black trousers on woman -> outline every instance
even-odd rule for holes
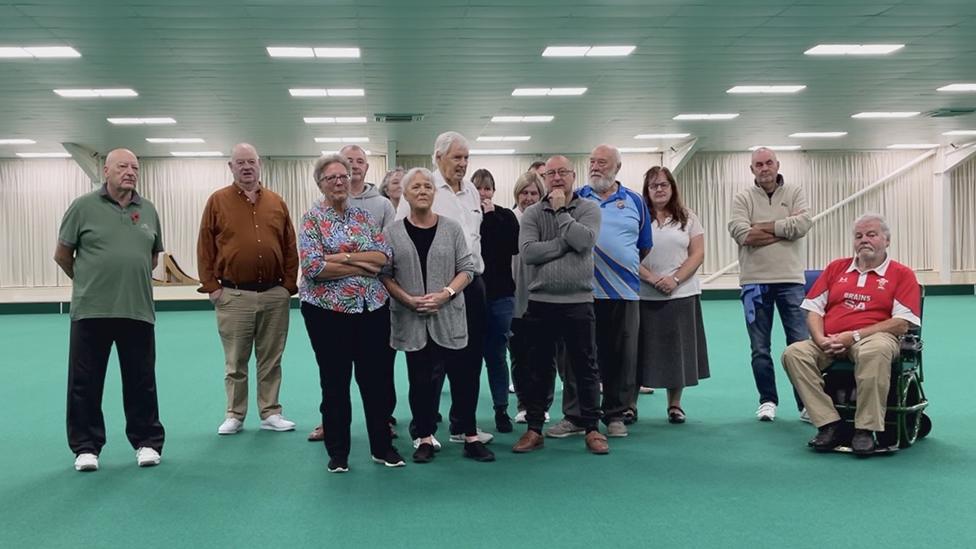
[[[88,453],[99,454],[106,441],[104,419],[101,407],[106,373],[112,345],[116,346],[120,367],[127,438],[133,448],[148,447],[162,453],[165,433],[159,419],[155,375],[155,348],[154,325],[147,322],[124,318],[97,318],[72,321],[70,335],[67,404],[67,435],[70,448],[75,454]]]
[[[387,423],[395,398],[393,363],[389,360],[390,312],[386,305],[372,312],[350,313],[335,312],[302,302],[301,311],[319,369],[322,400],[320,407],[325,436],[324,442],[330,457],[347,458],[350,451],[350,435],[351,413],[350,384],[354,374],[362,398],[371,452],[373,456],[382,457],[391,446],[391,434]]]

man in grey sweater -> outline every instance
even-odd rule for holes
[[[734,197],[728,231],[739,246],[740,286],[752,354],[752,367],[760,403],[756,415],[761,422],[775,420],[778,401],[773,362],[770,353],[771,335],[774,306],[778,309],[788,345],[809,338],[805,312],[800,309],[804,296],[804,278],[805,256],[801,241],[813,225],[803,189],[797,185],[787,185],[779,173],[780,164],[774,152],[767,148],[760,148],[752,153],[750,168],[755,178],[755,184]],[[797,395],[798,405],[802,406]]]
[[[600,415],[599,372],[596,360],[595,337],[595,318],[593,302],[593,250],[600,229],[601,215],[599,206],[592,201],[580,199],[563,177],[550,181],[547,196],[524,212],[521,222],[519,249],[528,282],[528,308],[522,319],[530,341],[527,387],[524,392],[528,429],[513,447],[513,452],[522,453],[540,449],[545,445],[542,430],[551,375],[550,370],[559,339],[565,343],[570,367],[574,371],[577,382],[580,414],[586,433],[585,441],[588,449],[595,454],[607,454],[609,450],[606,437],[597,430]],[[553,156],[547,163],[547,170],[571,170],[571,163],[563,156]]]

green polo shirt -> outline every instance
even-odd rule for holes
[[[153,323],[155,318],[152,288],[152,257],[163,250],[159,218],[153,204],[135,194],[132,201],[124,208],[110,197],[104,184],[100,189],[86,194],[73,201],[64,215],[59,232],[59,242],[75,250],[74,273],[70,314],[72,320],[99,318],[127,318]]]

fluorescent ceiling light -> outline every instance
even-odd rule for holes
[[[821,44],[805,51],[804,54],[809,55],[880,55],[889,54],[903,48],[905,44]]]
[[[916,116],[920,114],[920,112],[862,112],[851,115],[852,118],[859,119],[873,119],[896,118],[908,118]]]
[[[364,143],[369,142],[369,137],[316,137],[315,140],[316,143]]]
[[[315,56],[319,58],[360,58],[360,48],[343,48],[321,47],[315,47],[314,52]]]
[[[748,150],[753,151],[758,149],[763,148],[775,151],[784,151],[799,150],[803,147],[800,145],[757,145],[749,148]]]
[[[733,94],[779,94],[796,93],[806,88],[806,85],[740,85],[728,89],[726,93]]]
[[[941,145],[937,144],[913,143],[909,143],[907,144],[893,144],[886,147],[889,149],[909,150],[922,149],[930,149],[937,148]]]
[[[339,154],[339,150],[324,150],[320,151],[322,155],[328,155]],[[372,151],[365,148],[364,152],[368,156],[372,155]]]
[[[146,142],[157,144],[198,144],[205,143],[205,140],[201,138],[146,138]]]
[[[976,135],[976,130],[955,130],[949,131],[943,133],[942,135],[949,136],[967,136]]]
[[[586,56],[593,57],[627,56],[635,50],[637,46],[628,45],[626,46],[550,46],[543,51],[542,56],[547,57],[582,57]]]
[[[584,94],[587,90],[587,88],[518,88],[514,89],[511,95],[514,96],[576,96]]]
[[[515,149],[470,149],[469,152],[470,155],[509,155],[515,153]]]
[[[658,134],[639,134],[634,136],[634,139],[680,139],[689,137],[691,135],[688,133],[662,133]]]
[[[126,118],[107,118],[107,121],[116,125],[154,125],[177,124],[176,120],[172,118],[166,117],[136,118]]]
[[[680,114],[674,117],[673,120],[728,120],[737,118],[740,115],[737,113],[721,113],[717,114]]]
[[[277,58],[314,58],[315,54],[313,48],[309,47],[267,47],[266,50],[270,57]]]
[[[310,88],[296,88],[289,90],[290,95],[296,97],[342,97],[365,96],[364,89],[332,89]]]
[[[27,52],[24,48],[16,47],[0,47],[0,58],[33,58],[34,56]]]
[[[52,91],[61,97],[70,98],[87,98],[110,97],[137,97],[138,93],[134,89],[121,88],[117,89],[56,89]]]
[[[75,48],[68,47],[2,47],[0,50],[0,58],[77,58],[82,56]]]
[[[22,158],[69,158],[72,156],[66,152],[19,152],[15,155]]]
[[[482,142],[506,142],[525,141],[529,141],[531,138],[531,136],[481,136],[477,138],[477,141]]]
[[[798,132],[789,135],[790,138],[833,138],[846,136],[849,132]]]
[[[618,150],[621,153],[648,153],[657,151],[659,149],[656,147],[619,147]]]
[[[976,83],[954,83],[956,84],[951,84],[937,88],[937,91],[946,92],[972,92],[976,91]]]
[[[225,155],[221,152],[217,151],[172,151],[171,155],[175,157],[221,157]]]
[[[36,144],[36,141],[29,139],[0,139],[0,145],[25,145]]]
[[[532,116],[494,116],[491,118],[491,122],[496,123],[507,123],[530,122],[551,122],[554,118],[554,116],[548,115],[534,115]]]
[[[304,117],[304,122],[307,124],[363,124],[367,123],[367,117]]]

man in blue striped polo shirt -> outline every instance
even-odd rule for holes
[[[615,178],[622,165],[620,153],[614,146],[598,145],[591,153],[589,161],[589,183],[578,192],[580,197],[597,202],[601,209],[601,226],[594,254],[594,290],[598,360],[603,386],[602,408],[608,436],[620,437],[627,436],[625,421],[629,422],[636,418],[638,334],[639,326],[639,282],[638,270],[641,259],[648,254],[652,246],[651,223],[648,208],[639,194],[625,187]]]

